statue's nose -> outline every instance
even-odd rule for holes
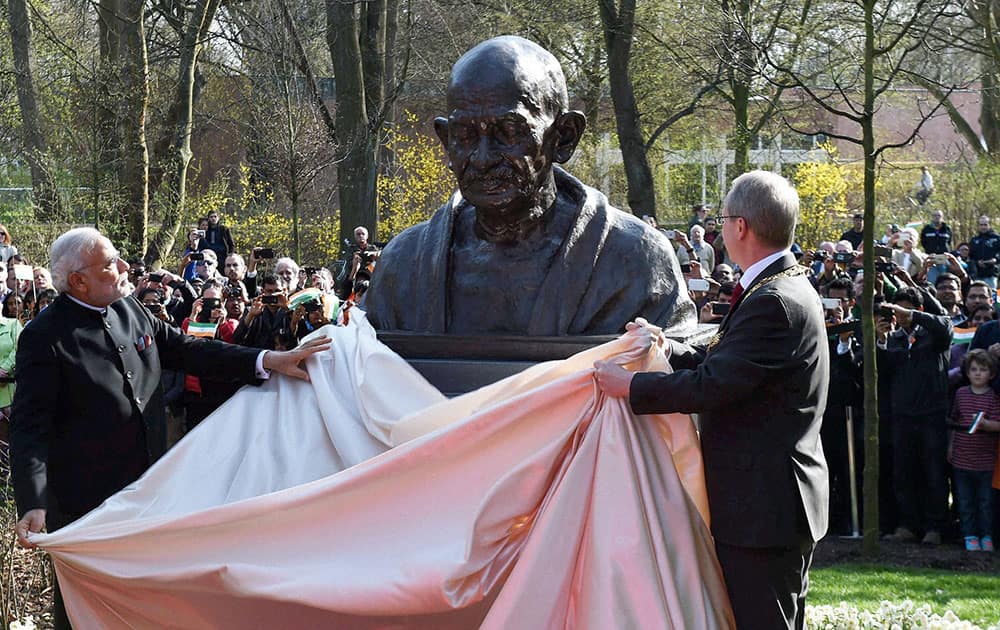
[[[497,160],[498,156],[493,138],[487,133],[481,134],[476,148],[471,155],[471,161],[474,166],[480,168],[494,164]]]

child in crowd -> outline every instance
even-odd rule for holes
[[[987,350],[975,349],[968,352],[963,361],[963,368],[971,384],[957,390],[951,416],[953,429],[948,458],[954,468],[955,491],[959,509],[960,525],[967,551],[994,551],[992,528],[993,507],[992,478],[997,456],[997,433],[1000,429],[1000,398],[989,385],[999,369],[997,361]],[[983,417],[975,423],[981,412]]]

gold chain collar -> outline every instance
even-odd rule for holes
[[[760,280],[742,294],[740,304],[760,288],[779,279],[801,276],[811,273],[811,269],[802,265],[796,264],[789,268]],[[725,331],[724,331],[721,325],[719,330],[711,339],[707,345],[707,350],[712,350],[721,340]]]

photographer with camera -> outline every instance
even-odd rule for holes
[[[690,240],[681,232],[676,232],[675,239],[678,244],[676,251],[678,262],[683,265],[695,261],[699,262],[704,275],[709,275],[715,266],[715,251],[704,239],[704,229],[700,224],[690,227]]]
[[[163,393],[162,400],[164,408],[166,423],[166,449],[170,448],[177,443],[184,433],[184,411],[183,396],[185,389],[185,376],[184,371],[161,368],[160,383]],[[141,304],[156,318],[170,325],[175,325],[175,321],[169,314],[166,307],[167,301],[161,289],[147,286],[139,291],[137,297]]]
[[[240,254],[232,253],[225,258],[223,272],[228,281],[228,286],[241,286],[245,291],[245,295],[249,298],[255,297],[257,292],[256,279],[256,273],[251,278],[248,274],[248,268],[244,259]]]
[[[853,532],[851,497],[852,483],[861,488],[861,466],[856,467],[854,479],[850,475],[850,448],[856,462],[863,462],[863,412],[862,408],[863,376],[861,365],[863,355],[858,324],[854,319],[855,295],[854,285],[848,277],[841,277],[826,286],[826,293],[822,299],[830,347],[831,367],[826,409],[820,435],[830,471],[830,531],[836,534],[849,534]],[[851,410],[851,434],[847,432],[848,409]]]
[[[892,255],[892,260],[912,277],[916,278],[923,272],[924,266],[925,255],[916,248],[916,245],[918,237],[916,231],[911,228],[902,229],[901,235],[898,241],[902,249],[893,250]]]
[[[202,251],[208,247],[207,243],[204,239],[205,234],[205,230],[197,227],[188,230],[186,247],[183,252],[182,263],[182,277],[187,281],[192,280],[196,274],[196,263],[200,258],[190,256]]]
[[[890,399],[893,452],[893,478],[901,524],[888,539],[899,541],[913,541],[922,533],[924,544],[939,545],[947,516],[948,485],[945,455],[947,443],[946,419],[949,411],[948,372],[953,325],[936,299],[916,286],[903,269],[897,269],[896,277],[906,285],[896,291],[892,304],[883,305],[877,314],[876,329],[880,378],[887,378]]]
[[[164,269],[158,271],[150,272],[139,278],[136,288],[137,297],[146,289],[154,289],[160,292],[164,298],[163,306],[172,324],[176,325],[176,322],[181,322],[189,316],[193,305],[198,293],[193,285],[179,276],[171,273]],[[174,299],[175,292],[179,292],[179,299]]]
[[[185,380],[184,406],[185,410],[185,432],[189,432],[199,423],[223,403],[243,385],[242,381],[232,380],[223,380],[210,377],[197,377],[189,374]],[[229,318],[225,307],[223,286],[220,281],[210,280],[205,283],[201,296],[194,303],[190,317],[184,320],[180,328],[186,333],[190,333],[194,322],[216,326],[212,338],[229,343],[235,343],[233,336],[240,320]],[[195,336],[207,336],[202,333]]]
[[[1000,237],[991,228],[989,216],[984,215],[977,218],[978,234],[972,238],[969,244],[969,275],[974,279],[981,280],[993,289],[997,289],[998,258],[1000,254]]]
[[[325,305],[321,296],[317,297],[297,306],[291,316],[290,328],[296,344],[307,335],[323,326],[331,323],[327,317]]]
[[[736,283],[732,281],[727,281],[720,284],[715,298],[708,301],[700,308],[699,315],[699,321],[702,323],[720,323],[725,316],[729,311],[735,289]]]
[[[252,300],[248,309],[234,332],[233,342],[244,346],[266,349],[275,349],[275,334],[282,330],[290,330],[290,314],[288,310],[288,294],[284,292],[277,277],[270,275],[261,279],[261,294]]]
[[[354,243],[345,240],[345,264],[340,283],[341,289],[340,293],[342,297],[348,298],[354,294],[363,293],[367,288],[367,284],[370,280],[381,251],[377,246],[368,240],[369,236],[368,230],[363,226],[357,226],[354,231]],[[362,287],[355,287],[356,282],[364,282],[366,286]],[[357,292],[358,288],[363,290]]]
[[[251,251],[248,267],[244,277],[244,280],[249,291],[248,296],[251,299],[257,296],[260,292],[260,285],[258,282],[258,266],[266,261],[274,260],[276,253],[275,248],[256,246]]]

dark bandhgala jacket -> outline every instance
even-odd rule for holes
[[[50,530],[75,520],[139,477],[165,450],[165,412],[160,383],[161,369],[175,369],[198,375],[224,375],[254,383],[257,350],[192,337],[154,317],[133,297],[122,298],[108,307],[105,314],[84,307],[63,295],[24,328],[17,351],[17,388],[14,400],[10,436],[15,497],[19,515],[36,508],[46,508]]]
[[[676,373],[639,373],[633,379],[629,398],[634,413],[699,413],[699,418],[712,532],[718,542],[742,547],[791,547],[819,539],[826,533],[828,514],[828,473],[819,433],[826,402],[830,366],[828,344],[821,301],[805,275],[786,276],[767,282],[767,278],[797,265],[790,254],[767,267],[753,283],[760,288],[749,287],[720,326],[721,337],[712,349],[673,342],[670,362]]]

